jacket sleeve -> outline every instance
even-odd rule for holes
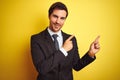
[[[76,38],[74,38],[73,41],[74,48],[73,51],[74,49],[73,53],[74,51],[73,64],[73,68],[77,71],[81,70],[83,68],[92,62],[97,58],[95,57],[93,58],[88,55],[88,51],[81,59],[79,55],[78,48]]]
[[[36,69],[40,74],[44,75],[51,71],[56,67],[57,67],[60,62],[65,59],[65,58],[64,54],[60,51],[53,51],[53,53],[48,57],[45,56],[45,51],[44,53],[45,49],[45,46],[44,48],[44,50],[42,46],[44,46],[44,45],[39,44],[37,39],[33,36],[31,38],[31,53],[34,66],[35,64]]]

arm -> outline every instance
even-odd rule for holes
[[[100,36],[97,37],[91,44],[88,52],[80,59],[78,58],[79,55],[78,55],[78,50],[77,50],[77,47],[75,48],[75,52],[76,54],[75,54],[74,60],[77,63],[74,65],[74,68],[75,70],[79,70],[85,67],[86,65],[90,64],[92,62],[96,59],[95,54],[100,50],[99,38],[100,38]],[[77,44],[75,43],[77,45]],[[76,42],[76,41],[75,41]],[[77,61],[77,62],[76,61]]]
[[[82,69],[86,66],[92,62],[96,59],[96,58],[97,57],[93,58],[88,55],[88,51],[82,58],[80,58],[78,50],[77,42],[76,39],[74,39],[73,44],[74,48],[73,46],[74,51],[73,64],[73,70],[74,68],[77,72],[78,71]]]
[[[60,52],[62,51],[53,51],[53,53],[51,53],[45,49],[47,48],[43,46],[45,45],[40,45],[44,43],[39,44],[41,43],[38,43],[38,40],[36,38],[32,37],[31,38],[31,53],[33,61],[34,64],[37,70],[40,74],[46,74],[51,71],[56,67],[57,67],[60,61],[64,60],[65,56]],[[46,54],[51,54],[48,56],[44,55]]]
[[[90,63],[95,60],[95,58],[91,58],[88,54],[88,51],[80,60],[78,49],[76,38],[72,35],[73,36],[71,36],[67,39],[66,40],[63,45],[63,47],[68,53],[69,54],[74,54],[72,55],[73,57],[73,63],[72,61],[73,69],[75,69],[76,71],[80,70]]]

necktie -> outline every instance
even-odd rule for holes
[[[56,50],[59,50],[59,46],[57,38],[59,36],[57,34],[53,34],[52,37],[54,38],[54,42]]]

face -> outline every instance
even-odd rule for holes
[[[61,30],[62,26],[63,26],[66,19],[66,14],[67,14],[65,10],[62,10],[57,9],[53,10],[53,11],[49,17],[50,24],[49,27],[53,32],[59,32],[57,31]]]

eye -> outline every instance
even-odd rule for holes
[[[53,15],[53,17],[58,18],[58,16],[57,15]]]
[[[65,20],[67,18],[65,17],[61,17],[62,20]]]

